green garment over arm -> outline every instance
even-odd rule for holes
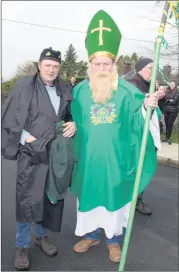
[[[72,173],[74,162],[74,158],[72,142],[72,138],[66,137],[63,136],[63,122],[61,122],[57,124],[56,129],[56,136],[51,145],[49,155],[49,168],[48,175],[46,183],[45,192],[47,195],[49,199],[52,204],[56,204],[56,203],[64,198],[67,192],[71,182]]]

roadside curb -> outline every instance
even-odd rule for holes
[[[158,163],[174,167],[179,168],[179,161],[178,161],[174,159],[161,156],[158,156],[157,159]]]

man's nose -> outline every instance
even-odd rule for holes
[[[105,68],[104,64],[101,64],[100,67],[100,71],[104,71],[105,69]]]
[[[54,67],[50,66],[49,71],[53,73],[53,68]]]

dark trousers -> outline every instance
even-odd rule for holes
[[[169,140],[171,136],[173,125],[175,121],[176,117],[177,119],[178,112],[164,112],[165,123],[166,127],[166,139]]]
[[[160,119],[159,121],[160,133],[163,133],[163,123]]]
[[[143,200],[143,195],[144,191],[138,196],[137,200],[137,204],[141,203]]]

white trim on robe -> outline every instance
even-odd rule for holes
[[[150,131],[152,135],[154,141],[155,147],[159,150],[161,149],[161,145],[160,132],[159,121],[158,117],[157,112],[158,111],[154,110],[152,117],[150,121]],[[143,106],[142,109],[142,114],[145,120],[146,114],[146,112]]]
[[[121,235],[123,232],[123,228],[127,226],[130,209],[131,203],[126,204],[125,206],[116,211],[112,212],[107,211],[106,208],[101,206],[91,210],[92,211],[84,212],[79,212],[78,209],[78,200],[77,203],[77,223],[75,233],[78,236],[82,236],[99,228],[103,229],[107,238],[111,239],[114,235]]]

